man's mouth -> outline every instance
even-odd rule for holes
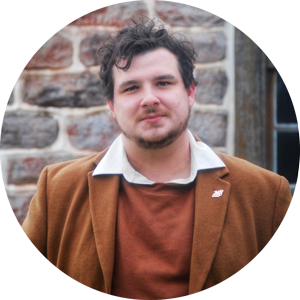
[[[163,118],[164,116],[165,115],[157,114],[148,114],[148,115],[142,118],[141,121],[143,121],[147,123],[152,123],[157,122]]]

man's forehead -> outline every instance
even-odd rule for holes
[[[157,69],[169,68],[175,65],[177,70],[179,70],[179,63],[176,56],[172,52],[165,48],[161,47],[156,49],[150,50],[133,56],[128,69],[127,70],[123,70],[127,63],[128,59],[123,59],[117,62],[112,68],[113,78],[115,78],[114,75],[127,73],[130,73],[133,69],[141,67],[145,67],[149,68],[153,67]]]

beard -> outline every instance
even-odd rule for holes
[[[187,128],[188,122],[190,115],[191,110],[189,107],[189,112],[185,120],[169,131],[163,136],[157,139],[155,138],[151,139],[146,139],[140,136],[136,135],[132,135],[128,132],[124,131],[117,121],[116,119],[116,121],[122,133],[129,139],[134,140],[139,147],[146,149],[160,149],[168,146],[174,142]],[[147,114],[153,113],[157,113],[158,112],[154,109],[148,109]]]

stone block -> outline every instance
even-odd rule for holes
[[[51,76],[47,76],[43,77],[39,76],[30,76],[24,79],[23,100],[27,103],[44,107],[52,106],[57,107],[86,107],[102,105],[106,104],[106,100],[102,94],[102,90],[100,86],[100,80],[98,75],[87,72],[79,74],[62,74]]]
[[[36,184],[40,175],[41,171],[48,165],[78,158],[78,156],[66,155],[57,155],[55,156],[34,157],[30,156],[13,158],[7,158],[7,183],[16,185],[25,184]]]
[[[46,147],[52,144],[56,139],[58,132],[58,124],[56,120],[52,118],[49,114],[45,113],[37,113],[21,111],[16,112],[9,112],[5,114],[3,122],[1,137],[1,143],[0,148],[4,149],[13,148],[41,148]]]
[[[120,131],[117,124],[111,116],[109,111],[104,111],[99,113],[87,115],[85,118],[71,119],[68,125],[67,129],[70,141],[73,146],[78,149],[83,150],[87,150],[100,151],[104,149],[109,146],[120,133]]]
[[[120,4],[112,5],[108,6],[92,12],[86,15],[85,15],[71,23],[70,25],[96,25],[109,26],[122,27],[126,26],[134,14],[138,14],[149,15],[145,3],[142,1],[131,1],[133,2],[118,3]]]
[[[97,33],[94,33],[85,38],[81,43],[80,48],[80,59],[83,64],[87,66],[99,65],[102,58],[103,57],[99,55],[97,51],[109,37],[109,34],[105,32],[101,32]]]
[[[1,38],[1,60],[6,64],[26,68],[62,68],[70,66],[72,63],[73,48],[71,43],[59,33],[53,30],[48,29],[44,30],[17,31],[9,34],[3,34]]]
[[[188,128],[190,129],[190,131],[197,135],[203,142],[212,147],[222,147],[226,146],[226,141],[227,119],[227,113],[223,112],[204,112],[192,110],[190,117]]]
[[[26,23],[32,25],[36,24],[44,20],[44,0],[0,0],[0,21],[13,24],[19,24]]]
[[[156,12],[161,19],[165,22],[173,26],[190,26],[213,27],[218,27],[224,25],[224,20],[220,18],[215,15],[208,12],[195,7],[183,4],[166,1],[155,1],[155,8]]]
[[[225,71],[216,69],[212,69],[210,70],[201,70],[196,73],[196,79],[198,83],[196,90],[196,102],[203,104],[215,104],[222,105],[224,95],[225,95],[228,83],[228,79]]]
[[[201,63],[210,63],[219,61],[223,60],[226,56],[226,40],[224,34],[220,32],[213,32],[207,33],[194,34],[190,36],[194,44],[194,46],[198,54],[196,62]]]
[[[10,246],[13,239],[17,234],[19,231],[21,227],[16,225],[6,224],[0,224],[0,270],[8,253],[10,252],[11,246]]]
[[[26,217],[29,208],[30,202],[34,194],[34,192],[19,192],[21,193],[17,193],[11,194],[12,193],[7,193],[7,195],[13,211],[17,219],[21,226]]]
[[[1,76],[0,79],[0,105],[5,104],[12,104],[14,101],[13,87],[13,83],[15,79],[15,77],[13,73],[9,73],[4,76]]]

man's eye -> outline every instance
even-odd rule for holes
[[[138,87],[136,86],[132,86],[124,90],[124,92],[131,91],[138,89]]]
[[[165,81],[158,82],[158,85],[161,86],[166,86],[170,84],[171,83],[166,81]]]

